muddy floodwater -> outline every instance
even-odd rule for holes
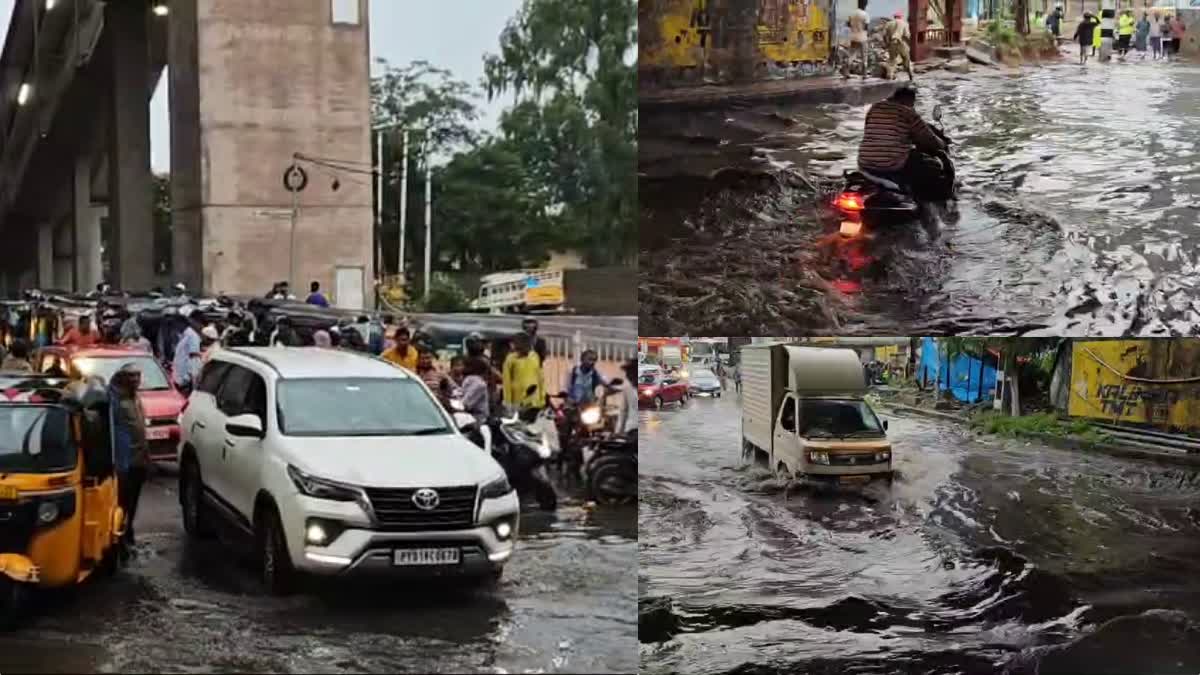
[[[962,187],[957,204],[926,214],[923,222],[882,230],[873,241],[850,246],[829,234],[828,214],[819,209],[838,188],[843,170],[854,166],[866,110],[862,105],[750,105],[710,111],[647,112],[640,119],[639,156],[642,252],[639,258],[642,334],[894,334],[940,332],[1043,335],[1200,334],[1200,65],[1144,61],[1079,66],[1067,60],[1016,72],[976,70],[966,76],[943,71],[919,76],[918,110],[926,116],[940,103]]]
[[[889,421],[898,475],[894,483],[820,494],[795,485],[786,489],[765,470],[741,464],[739,401],[733,397],[692,401],[687,407],[643,414],[640,444],[640,627],[642,673],[971,674],[1195,674],[1200,665],[1200,474],[1178,468],[974,436],[954,423],[880,412]]]
[[[505,581],[494,591],[469,591],[446,584],[396,583],[370,587],[328,586],[284,598],[267,597],[247,566],[237,564],[220,545],[187,546],[180,524],[175,478],[162,475],[146,488],[138,515],[139,556],[114,579],[86,586],[78,592],[45,599],[27,628],[0,638],[0,673],[161,672],[279,672],[310,673],[479,672],[488,673],[633,672],[637,667],[636,612],[636,536],[634,511],[586,510],[577,498],[564,498],[556,515],[523,513],[520,544],[505,572]]]

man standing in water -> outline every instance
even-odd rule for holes
[[[888,71],[889,77],[894,78],[898,59],[904,67],[911,83],[914,78],[909,49],[910,32],[908,24],[904,21],[902,12],[897,11],[884,29],[884,39],[888,49],[889,57]]]
[[[869,38],[868,31],[870,19],[866,9],[868,0],[858,0],[858,9],[852,12],[847,21],[850,31],[850,53],[847,59],[847,63],[843,63],[843,77],[850,79],[849,60],[853,58],[854,53],[861,54],[862,64],[862,79],[866,80],[869,67]]]
[[[1085,66],[1093,43],[1093,36],[1097,28],[1098,24],[1091,13],[1085,13],[1082,20],[1077,27],[1075,34],[1075,38],[1078,42],[1080,46],[1080,64]]]

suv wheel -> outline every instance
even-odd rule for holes
[[[268,591],[274,595],[285,595],[293,589],[295,573],[288,550],[279,516],[273,506],[263,509],[256,523],[255,533],[257,539],[261,578]]]
[[[180,474],[180,500],[183,513],[184,528],[187,534],[194,539],[207,538],[211,534],[203,503],[203,486],[198,465],[194,458],[184,459],[184,464]]]

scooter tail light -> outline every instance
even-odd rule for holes
[[[862,195],[852,192],[841,192],[835,200],[835,205],[842,210],[855,212],[862,211],[865,207]]]

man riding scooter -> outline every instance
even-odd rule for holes
[[[873,105],[867,113],[863,138],[859,146],[858,167],[869,175],[893,181],[908,187],[918,198],[939,193],[944,180],[942,162],[935,156],[946,149],[945,139],[921,118],[914,108],[917,92],[911,84],[897,90],[890,98]]]

